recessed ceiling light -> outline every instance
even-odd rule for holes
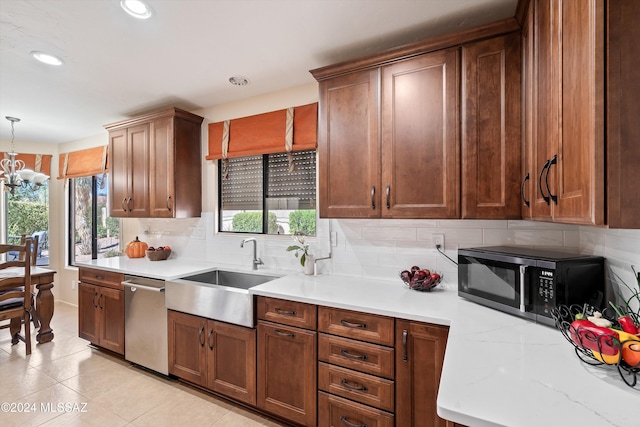
[[[30,53],[32,57],[39,61],[50,65],[59,66],[63,64],[63,60],[53,55],[38,51],[34,51]]]
[[[152,11],[151,7],[147,5],[144,1],[140,0],[121,0],[120,4],[123,9],[129,14],[134,17],[140,19],[149,19],[152,15]]]
[[[234,76],[229,78],[229,82],[234,85],[239,86],[243,86],[248,84],[249,82],[250,81],[246,78],[241,76]]]

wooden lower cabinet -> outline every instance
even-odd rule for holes
[[[323,392],[318,392],[318,401],[319,413],[318,426],[325,427],[394,427],[394,415],[386,412]],[[403,426],[401,423],[396,425]]]
[[[257,367],[258,375],[257,406],[263,410],[301,425],[310,426],[316,426],[316,408],[317,372],[316,365],[317,351],[316,332],[289,326],[259,320],[257,328],[258,334],[258,360]]]
[[[256,330],[169,310],[168,313],[169,373],[190,382],[207,388],[236,400],[255,405],[256,401]]]
[[[441,427],[450,426],[447,421],[438,417],[436,403],[437,396],[448,333],[448,328],[443,326],[431,325],[418,322],[396,319],[396,425],[404,427],[421,426]]]
[[[78,292],[78,303],[79,337],[89,340],[93,344],[122,355],[124,355],[124,291],[85,283],[79,283]]]

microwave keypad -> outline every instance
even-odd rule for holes
[[[555,305],[555,288],[554,284],[553,273],[548,271],[543,270],[541,275],[539,276],[538,285],[538,295],[539,307],[544,315],[550,316],[550,311]]]

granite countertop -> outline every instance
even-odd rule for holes
[[[625,427],[637,424],[636,410],[640,405],[640,385],[633,389],[625,384],[614,367],[592,367],[579,361],[571,345],[555,329],[484,307],[458,297],[455,284],[444,284],[430,292],[417,292],[409,289],[398,280],[376,280],[332,275],[306,276],[301,273],[294,273],[249,289],[253,294],[378,314],[448,326],[450,328],[437,402],[438,414],[443,418],[469,426],[549,427],[572,426]],[[249,272],[247,268],[217,265],[209,262],[174,259],[152,262],[145,258],[133,259],[118,257],[85,262],[80,265],[164,280],[171,280],[220,268]],[[260,269],[254,273],[283,275],[274,270]]]

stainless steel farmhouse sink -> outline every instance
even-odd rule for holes
[[[249,289],[260,284],[279,278],[278,276],[222,270],[215,270],[194,275],[166,282],[165,291],[165,303],[168,309],[179,311],[212,319],[249,327],[254,327],[254,313],[253,296],[249,294]]]

